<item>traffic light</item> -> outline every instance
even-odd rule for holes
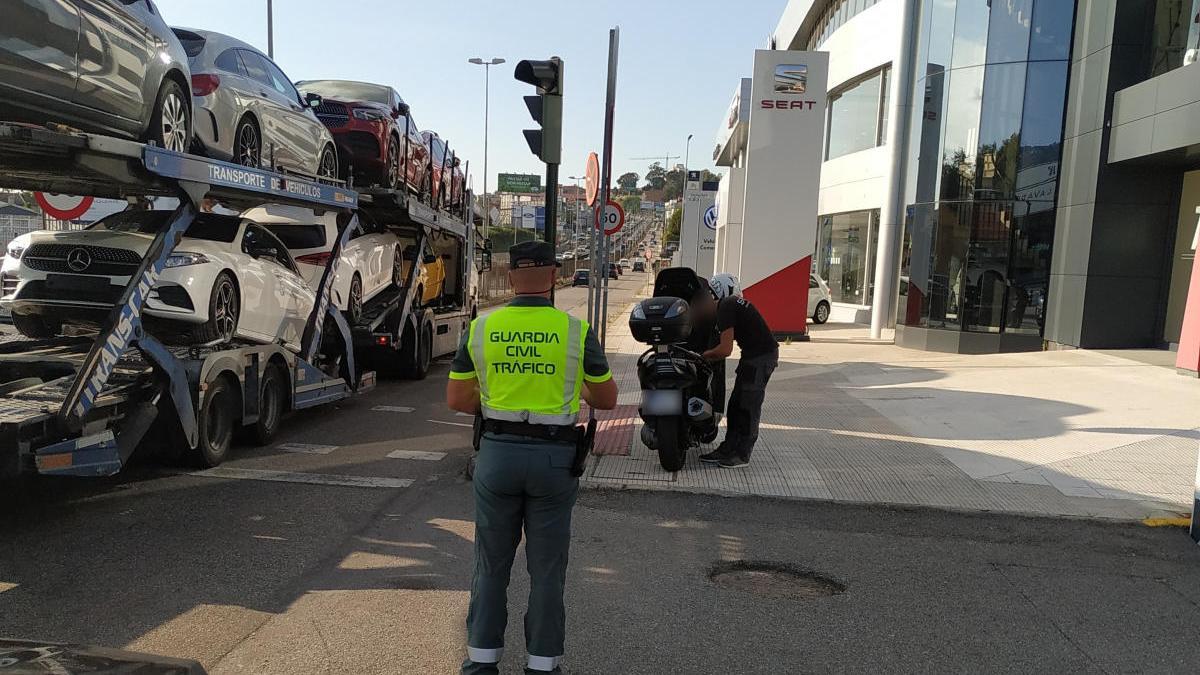
[[[524,100],[532,117],[542,128],[534,130],[524,130],[524,134],[532,152],[545,163],[556,165],[561,163],[563,70],[563,62],[557,57],[552,57],[548,60],[525,60],[518,62],[513,76],[518,80],[537,87],[537,96],[525,96]]]

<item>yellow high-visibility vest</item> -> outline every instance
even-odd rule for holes
[[[558,309],[540,306],[508,306],[472,322],[468,345],[480,391],[482,413],[485,419],[552,425],[572,425],[578,420],[581,390],[584,379],[584,355],[588,324]]]

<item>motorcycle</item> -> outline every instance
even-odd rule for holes
[[[719,339],[712,321],[695,317],[687,299],[695,299],[698,293],[709,292],[706,282],[689,268],[667,268],[656,277],[654,296],[635,305],[630,318],[630,327],[635,339],[651,346],[638,359],[637,370],[643,396],[639,413],[645,423],[641,433],[643,443],[657,451],[663,470],[674,472],[685,466],[687,449],[716,439],[721,414],[724,410],[724,363],[711,364],[700,354],[715,345]]]

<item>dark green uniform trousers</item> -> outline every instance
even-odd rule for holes
[[[554,671],[565,649],[565,611],[563,596],[569,548],[572,511],[578,492],[578,479],[570,474],[576,448],[572,445],[509,436],[497,437],[485,436],[481,442],[473,479],[476,509],[475,565],[467,623],[468,655],[462,673],[495,673],[502,654],[507,617],[507,592],[513,560],[524,528],[530,585],[530,593],[524,622],[529,672]]]

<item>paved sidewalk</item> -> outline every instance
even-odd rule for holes
[[[1122,519],[1180,516],[1190,514],[1200,440],[1200,384],[1164,368],[1112,352],[1071,351],[973,356],[907,350],[869,339],[863,327],[833,325],[816,329],[813,341],[781,346],[781,363],[769,387],[760,439],[750,468],[737,472],[699,464],[693,451],[684,470],[673,474],[662,471],[655,453],[640,443],[636,407],[639,396],[634,363],[644,347],[632,339],[625,321],[610,324],[609,349],[622,392],[620,416],[630,418],[613,426],[626,429],[630,454],[607,454],[592,461],[586,480],[591,484],[736,494],[932,506],[944,508]]]

